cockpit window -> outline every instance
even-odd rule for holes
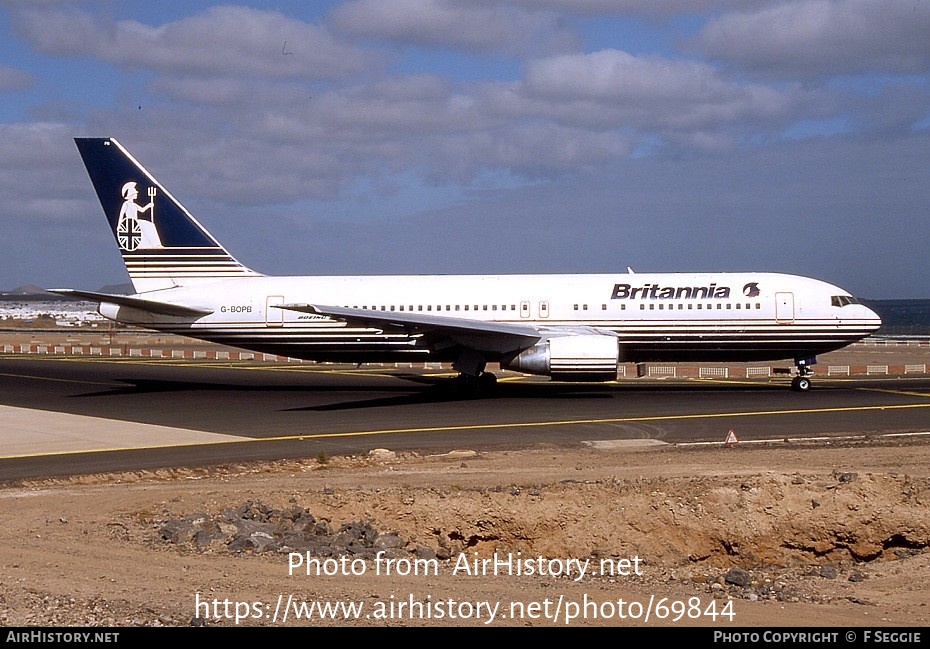
[[[841,307],[852,304],[860,304],[859,300],[852,296],[846,295],[844,296],[831,296],[831,302],[832,306]]]

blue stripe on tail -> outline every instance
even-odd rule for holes
[[[258,274],[239,263],[198,223],[191,214],[113,138],[75,138],[76,143],[136,290],[139,293],[230,277],[257,276]]]

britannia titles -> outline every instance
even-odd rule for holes
[[[677,300],[688,299],[728,299],[730,295],[730,288],[725,286],[718,286],[714,282],[707,286],[685,287],[662,286],[655,284],[648,283],[640,287],[634,287],[629,284],[615,284],[611,299],[673,299]]]

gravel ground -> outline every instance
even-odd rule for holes
[[[432,457],[377,451],[367,456],[225,466],[211,470],[177,470],[99,475],[2,485],[0,489],[0,625],[167,626],[201,625],[474,626],[694,625],[709,626],[928,626],[930,619],[930,457],[926,442],[891,444],[811,444],[693,449],[670,447],[613,450],[542,448],[484,454],[463,451]],[[321,603],[361,608],[324,612]]]

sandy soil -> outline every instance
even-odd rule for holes
[[[379,625],[383,626],[508,625],[533,626],[629,625],[926,627],[930,622],[930,459],[927,442],[901,440],[894,443],[781,444],[765,447],[540,448],[483,454],[462,451],[434,457],[377,453],[370,456],[228,466],[217,470],[185,470],[98,475],[0,486],[0,625]],[[195,515],[211,521],[242,505],[306,511],[333,529],[359,521],[382,533],[396,532],[405,546],[394,563],[319,561],[335,575],[307,574],[307,562],[292,572],[287,551],[231,551],[225,541],[165,540],[165,522]],[[472,574],[475,560],[495,558],[519,557],[522,572],[570,570],[570,575],[510,574],[501,563],[497,574]],[[321,609],[300,609],[314,602],[361,606],[360,614],[321,616]]]

